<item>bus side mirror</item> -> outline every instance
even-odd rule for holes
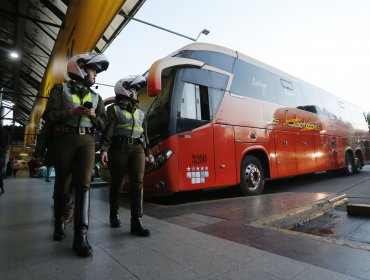
[[[148,96],[154,97],[160,93],[162,88],[162,71],[167,68],[171,67],[180,66],[184,66],[201,68],[205,63],[197,60],[184,58],[174,57],[168,57],[156,61],[152,65],[149,70],[148,78],[147,80],[147,84]]]

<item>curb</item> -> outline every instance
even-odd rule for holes
[[[340,195],[335,195],[322,199],[311,204],[300,207],[281,213],[264,218],[248,223],[249,226],[258,227],[270,227],[284,229],[289,229],[293,227],[298,224],[303,223],[309,220],[316,218],[324,213],[344,204],[348,203],[348,199],[346,194],[342,194]]]

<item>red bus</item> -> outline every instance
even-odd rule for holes
[[[337,170],[348,175],[358,173],[370,160],[369,129],[366,116],[361,109],[323,90],[236,51],[210,44],[194,43],[184,47],[171,55],[155,62],[148,71],[148,96],[155,97],[146,113],[149,136],[156,165],[147,169],[144,181],[144,189],[147,194],[160,194],[219,187],[239,185],[243,195],[257,195],[263,192],[265,181],[285,177],[322,171]]]

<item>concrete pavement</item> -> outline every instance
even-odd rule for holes
[[[5,180],[5,194],[0,197],[0,279],[159,279],[264,279],[367,279],[365,278],[356,278],[317,266],[204,233],[148,216],[142,220],[152,233],[149,238],[134,237],[129,234],[129,211],[121,210],[122,227],[118,229],[110,228],[107,217],[109,212],[108,200],[101,199],[94,196],[94,192],[99,192],[99,189],[92,189],[89,240],[94,250],[93,258],[79,259],[72,250],[73,226],[68,224],[66,239],[60,242],[52,241],[53,223],[53,203],[52,198],[53,184],[34,178],[10,178]]]

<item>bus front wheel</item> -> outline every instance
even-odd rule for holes
[[[263,191],[265,182],[264,173],[261,162],[254,156],[246,156],[243,160],[241,165],[240,180],[240,187],[242,194],[246,196],[257,195],[261,194]]]

